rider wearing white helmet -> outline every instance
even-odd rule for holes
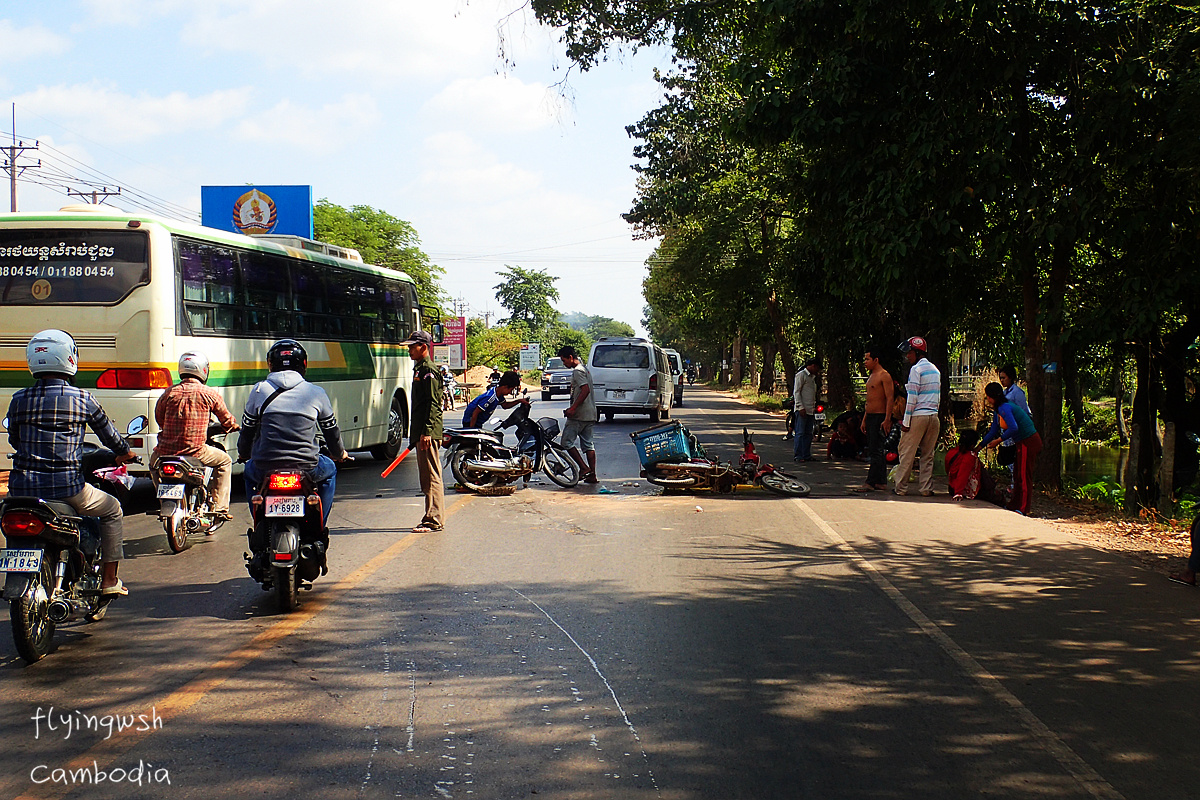
[[[135,458],[128,444],[113,425],[92,394],[73,385],[73,379],[78,370],[78,355],[74,339],[64,331],[51,329],[32,336],[26,348],[27,363],[36,380],[34,386],[15,392],[7,412],[9,440],[15,451],[8,489],[12,495],[27,495],[66,502],[82,515],[100,518],[103,571],[101,590],[102,595],[123,595],[128,593],[117,576],[117,566],[123,555],[122,509],[117,499],[84,482],[81,460],[85,427],[89,427],[103,443],[117,454],[116,463],[122,464]]]
[[[227,452],[207,445],[207,431],[212,414],[227,432],[238,429],[237,421],[217,392],[206,385],[210,372],[209,360],[203,353],[193,350],[182,353],[178,365],[179,381],[160,397],[155,408],[155,417],[160,429],[158,443],[151,460],[152,468],[160,457],[182,455],[193,457],[206,466],[214,468],[214,493],[213,516],[219,519],[230,519],[229,506],[232,460]]]

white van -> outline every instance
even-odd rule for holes
[[[610,422],[615,414],[648,414],[652,422],[668,418],[673,389],[671,370],[667,355],[661,348],[645,339],[629,337],[604,337],[592,345],[588,359],[588,367],[596,393],[597,410]]]
[[[667,348],[664,351],[668,359],[673,381],[673,398],[672,405],[676,407],[682,407],[684,374],[683,361],[680,353],[673,349]]]

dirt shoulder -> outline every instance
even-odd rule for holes
[[[1086,545],[1130,558],[1146,568],[1163,575],[1186,568],[1190,547],[1189,530],[1184,523],[1167,524],[1140,519],[1132,519],[1103,504],[1063,497],[1056,492],[1038,491],[1031,505],[1031,517],[1042,519]],[[707,387],[746,405],[753,406],[766,413],[781,416],[780,412],[743,397],[734,391]]]

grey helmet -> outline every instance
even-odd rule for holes
[[[208,357],[198,351],[186,351],[180,358],[178,365],[178,372],[181,378],[185,376],[192,376],[199,379],[202,383],[206,383],[210,372],[210,363]]]
[[[78,352],[74,339],[64,331],[53,329],[48,329],[35,334],[27,344],[26,357],[30,372],[35,376],[50,374],[61,374],[74,377],[78,370]]]

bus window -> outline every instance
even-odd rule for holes
[[[288,296],[289,292],[288,265],[286,261],[264,254],[252,252],[242,254],[241,263],[244,291],[245,305],[252,308],[269,310],[273,309],[286,312],[289,308]]]
[[[227,248],[177,239],[177,262],[182,294],[184,314],[192,331],[217,331],[230,332],[238,329],[239,310],[233,305],[236,301],[238,276],[236,252]]]
[[[144,232],[101,230],[31,230],[5,229],[0,235],[0,305],[117,305],[135,288],[149,283],[148,239]]]
[[[388,281],[384,284],[382,317],[383,327],[383,341],[393,343],[403,341],[408,335],[411,329],[408,322],[410,318],[408,302],[408,294],[404,285],[398,282]]]

